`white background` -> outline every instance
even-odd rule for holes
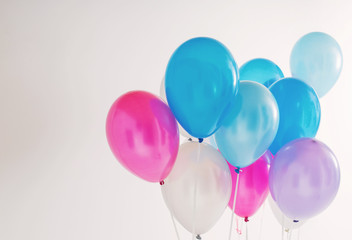
[[[321,101],[322,119],[317,138],[326,143],[335,153],[340,163],[342,176],[340,190],[333,204],[323,213],[313,219],[301,228],[300,239],[351,239],[352,169],[352,105],[352,1],[308,0],[303,1],[245,0],[220,1],[190,0],[151,0],[147,1],[95,0],[32,1],[0,0],[0,240],[42,240],[151,239],[155,240],[176,239],[169,214],[161,196],[159,185],[146,182],[135,177],[124,169],[114,158],[109,149],[105,137],[105,117],[112,102],[123,93],[136,89],[149,91],[157,94],[170,54],[184,41],[195,36],[208,36],[218,39],[230,49],[239,66],[251,58],[262,57],[269,58],[279,65],[286,76],[290,75],[288,62],[290,51],[300,36],[312,31],[323,31],[329,33],[340,43],[344,56],[344,68],[337,84]],[[280,239],[281,228],[266,205],[250,223],[251,239]],[[203,239],[227,239],[231,211],[227,209],[218,223]],[[180,228],[182,239],[191,239],[190,234]],[[259,228],[261,221],[264,228],[260,234]]]

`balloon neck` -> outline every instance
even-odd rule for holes
[[[202,143],[203,142],[203,138],[199,138],[199,143]],[[199,236],[199,235],[198,234],[198,236]]]
[[[294,223],[298,223],[300,221],[298,220],[293,220]]]
[[[201,236],[198,234],[196,237],[196,239],[201,240]]]
[[[161,186],[165,184],[163,179],[161,182],[160,180],[160,184]]]
[[[244,220],[245,222],[249,222],[249,221],[248,217],[245,217]]]
[[[192,141],[192,138],[188,138],[188,141]]]
[[[235,171],[238,175],[239,174],[241,170],[239,169],[241,168],[236,168]]]

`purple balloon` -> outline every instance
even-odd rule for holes
[[[269,185],[272,196],[281,210],[287,217],[297,220],[304,220],[312,217],[318,214],[327,208],[336,196],[340,182],[340,171],[337,159],[331,150],[323,143],[315,139],[309,138],[301,138],[290,142],[280,149],[271,163],[269,175]]]

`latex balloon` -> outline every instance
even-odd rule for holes
[[[268,89],[261,84],[251,81],[241,81],[238,94],[234,99],[229,113],[222,126],[215,134],[216,143],[220,151],[230,164],[238,168],[242,168],[250,165],[262,155],[268,149],[275,137],[278,129],[279,121],[279,116],[278,107],[275,99]]]
[[[269,194],[268,198],[269,204],[274,215],[276,219],[285,230],[287,231],[291,230],[296,229],[302,226],[306,221],[304,220],[296,221],[298,220],[291,219],[284,215],[273,199],[271,195]]]
[[[106,120],[106,131],[107,139],[111,149],[115,156],[124,167],[134,174],[141,178],[151,182],[159,182],[167,177],[173,166],[177,155],[179,144],[179,138],[176,120],[171,111],[165,103],[155,96],[147,92],[141,91],[132,91],[123,95],[116,100],[111,107]]]
[[[313,32],[305,35],[297,41],[291,53],[290,61],[290,65],[292,76],[300,79],[312,86],[320,97],[324,96],[334,85],[338,79],[339,76],[342,69],[343,61],[342,52],[340,47],[336,40],[326,33],[318,32]]]
[[[199,138],[205,138],[213,134],[220,126],[227,113],[231,99],[236,94],[238,86],[237,66],[229,50],[222,44],[215,39],[207,38],[194,38],[182,44],[173,54],[168,64],[165,77],[166,94],[168,103],[177,120],[186,131],[192,136]]]
[[[269,179],[269,165],[273,155],[268,151],[252,164],[250,166],[243,168],[239,175],[239,181],[238,185],[236,201],[235,210],[236,215],[244,218],[253,216],[260,207],[264,202],[269,192],[269,187],[268,183]],[[229,164],[229,166],[232,178],[232,191],[230,200],[228,206],[233,210],[233,204],[236,184],[237,178],[237,174],[235,171],[235,167]]]
[[[321,113],[319,99],[312,87],[311,87],[302,81],[294,78],[284,78],[271,85],[269,89],[275,97],[279,108],[280,118],[279,128],[275,139],[269,149],[275,155],[279,149],[292,140],[303,137],[315,137],[319,127]]]
[[[188,142],[181,145],[179,151],[175,165],[167,179],[165,180],[165,184],[161,187],[164,200],[166,204],[177,220],[190,232],[197,234],[203,234],[212,228],[225,210],[231,194],[231,176],[228,165],[220,153],[208,144],[195,142]]]
[[[160,97],[167,105],[168,103],[166,98],[165,85],[165,78],[163,78],[160,86]],[[186,132],[178,122],[177,121],[179,132],[182,136],[188,139],[188,138],[192,138],[192,136]]]
[[[318,214],[328,207],[335,197],[339,187],[340,179],[340,172],[338,163],[336,158],[330,149],[324,144],[316,139],[308,138],[302,138],[293,141],[284,146],[277,154],[271,164],[269,175],[269,185],[272,196],[282,212],[291,219],[300,220],[308,219]]]
[[[284,77],[284,76],[280,68],[273,62],[267,59],[261,58],[257,58],[249,61],[242,65],[239,70],[239,76],[240,76],[239,80],[249,80],[257,82],[262,84],[267,87],[268,87],[273,83],[278,80]]]

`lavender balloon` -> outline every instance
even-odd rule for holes
[[[300,220],[304,220],[314,216],[326,209],[335,197],[339,187],[340,179],[340,169],[336,158],[331,150],[323,143],[315,139],[309,138],[301,138],[290,142],[280,149],[271,164],[269,175],[269,187],[273,198],[283,213],[291,219]]]

